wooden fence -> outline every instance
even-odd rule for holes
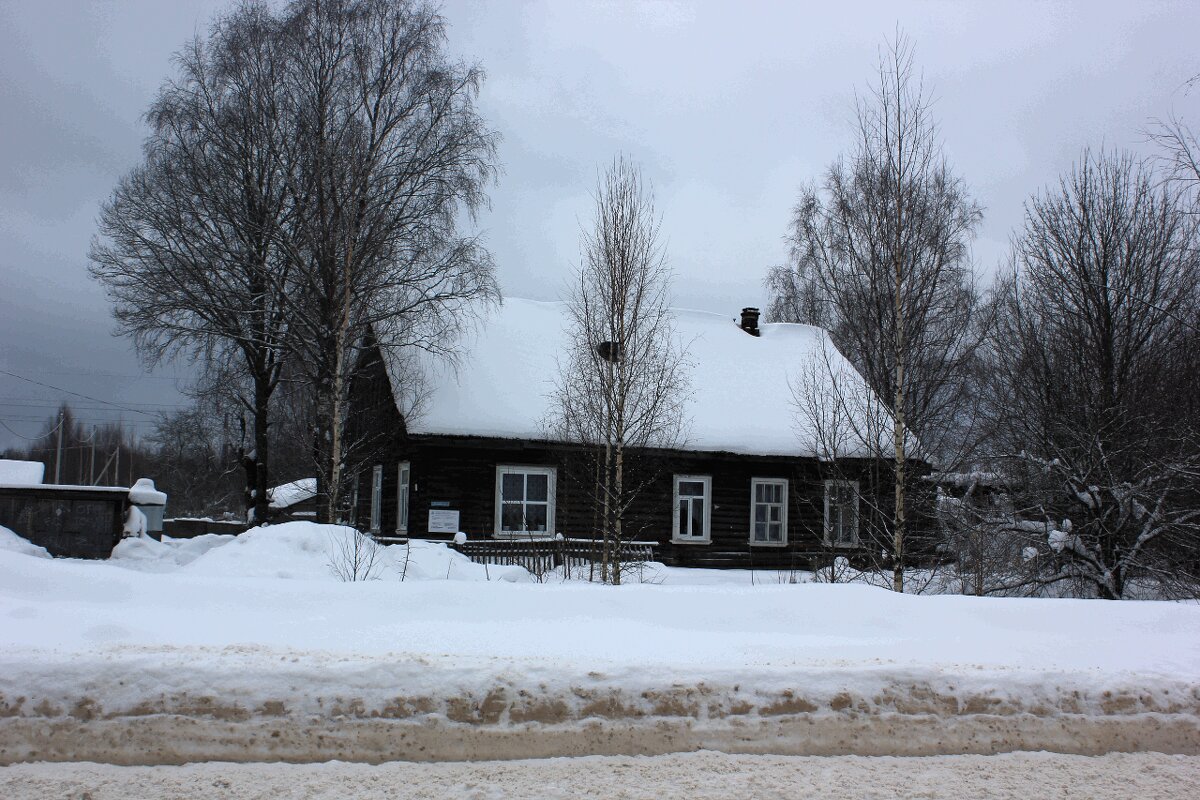
[[[519,540],[485,539],[449,545],[454,549],[471,559],[474,563],[521,566],[534,575],[543,575],[555,568],[566,566],[571,574],[599,563],[601,556],[601,542],[590,539],[525,539]],[[622,564],[637,564],[654,560],[655,542],[632,541],[622,543],[620,547],[620,560]]]
[[[247,522],[235,520],[218,520],[194,518],[168,518],[163,520],[163,535],[175,538],[191,538],[205,534],[239,534],[247,530],[250,526]]]

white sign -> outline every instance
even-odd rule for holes
[[[460,512],[456,510],[432,509],[428,511],[428,533],[455,533],[459,531]]]

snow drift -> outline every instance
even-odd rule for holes
[[[523,570],[474,565],[440,543],[384,547],[379,579],[347,584],[335,579],[328,563],[347,528],[290,522],[242,534],[178,541],[127,540],[110,563],[52,560],[0,547],[0,762],[71,759],[153,764],[209,759],[351,760],[504,758],[593,753],[653,753],[708,748],[734,752],[908,754],[1043,749],[1085,753],[1140,749],[1200,753],[1200,606],[1170,603],[901,596],[864,586],[805,584],[756,586],[535,584]]]

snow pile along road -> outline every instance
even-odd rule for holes
[[[178,763],[197,760],[420,760],[654,753],[709,749],[746,753],[918,755],[1036,749],[1087,754],[1131,749],[1200,754],[1200,607],[1186,604],[900,596],[864,586],[802,584],[751,586],[677,584],[687,573],[671,572],[671,585],[596,586],[577,582],[537,584],[522,569],[477,566],[437,543],[383,548],[375,580],[344,584],[329,568],[352,534],[345,528],[290,522],[242,534],[174,542],[126,541],[110,563],[54,560],[21,551],[15,537],[0,538],[0,762],[83,759],[121,763]]]

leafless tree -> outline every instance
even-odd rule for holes
[[[937,480],[936,513],[941,532],[940,543],[949,561],[937,581],[939,590],[979,596],[1008,596],[1047,595],[1047,588],[1040,580],[1045,560],[1045,545],[1049,531],[1044,522],[1019,518],[1014,511],[1012,491],[1001,474],[986,470],[975,470],[964,472],[940,472],[930,477]]]
[[[1146,132],[1147,138],[1159,147],[1157,159],[1161,168],[1160,174],[1175,190],[1179,199],[1192,215],[1200,213],[1200,142],[1191,127],[1178,117],[1171,117],[1165,120],[1158,120],[1152,123]]]
[[[894,562],[893,589],[902,592],[906,534],[910,517],[906,501],[909,484],[909,430],[915,432],[923,447],[922,457],[942,456],[968,433],[973,384],[965,379],[985,333],[969,261],[969,242],[981,218],[981,210],[947,164],[930,110],[931,100],[915,70],[911,43],[899,35],[881,57],[877,81],[868,97],[857,103],[857,143],[851,156],[832,165],[821,183],[804,187],[792,221],[792,265],[773,269],[767,281],[775,296],[770,309],[774,320],[813,323],[829,327],[837,344],[891,409],[893,502],[891,555]]]
[[[280,106],[285,53],[280,49],[274,17],[264,3],[247,3],[216,21],[207,40],[198,38],[177,55],[178,76],[164,84],[146,116],[152,131],[144,146],[143,163],[123,178],[101,211],[98,235],[90,251],[91,273],[107,290],[120,333],[130,336],[148,363],[182,354],[200,359],[211,372],[245,377],[245,389],[235,395],[253,418],[253,444],[247,455],[247,505],[254,517],[265,518],[268,509],[269,403],[278,380],[288,329],[285,298],[290,262],[277,246],[279,230],[288,224],[291,208],[282,156],[288,136]]]
[[[239,464],[236,455],[230,421],[221,417],[220,412],[209,398],[202,398],[193,405],[160,416],[146,442],[153,448],[146,466],[146,473],[154,478],[159,489],[168,493],[171,516],[219,517],[222,513],[237,508]]]
[[[621,546],[629,537],[627,514],[631,504],[656,473],[644,454],[647,448],[679,447],[685,435],[685,405],[687,394],[686,351],[675,332],[669,306],[671,273],[666,263],[652,189],[631,161],[619,156],[604,172],[595,190],[593,227],[583,232],[582,259],[568,302],[572,348],[557,377],[554,410],[548,424],[554,439],[584,444],[587,455],[582,482],[595,504],[600,546],[600,580],[620,584],[622,575]]]
[[[1014,241],[1014,264],[1002,287],[1002,312],[993,354],[998,382],[995,392],[1004,397],[1000,444],[1010,457],[1003,464],[1011,482],[1020,488],[1014,514],[1018,520],[1041,524],[1044,535],[1038,544],[1043,582],[1073,581],[1102,598],[1122,598],[1141,592],[1138,581],[1153,581],[1163,592],[1193,594],[1200,543],[1200,412],[1195,333],[1199,319],[1196,224],[1174,190],[1128,154],[1084,152],[1077,166],[1058,185],[1027,202],[1024,228]]]
[[[290,295],[294,351],[315,393],[315,458],[322,499],[318,519],[331,521],[342,499],[345,467],[357,458],[345,436],[349,393],[364,352],[373,343],[386,352],[414,348],[449,354],[457,331],[478,305],[499,298],[491,257],[477,238],[460,234],[460,223],[486,203],[485,187],[494,179],[496,137],[478,114],[474,103],[483,77],[480,67],[453,62],[446,54],[446,21],[429,5],[388,0],[298,0],[287,8],[284,41],[290,56],[285,82],[293,115],[289,181],[297,214],[286,235],[286,250],[293,264],[295,288]]]

